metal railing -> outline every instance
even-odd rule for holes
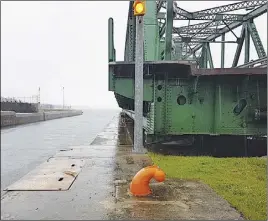
[[[134,120],[135,118],[135,112],[131,110],[128,110],[122,109],[122,112],[126,114],[131,118]],[[143,117],[143,127],[146,128],[147,128],[147,118],[145,117]]]
[[[1,97],[1,103],[4,102],[19,103],[27,103],[34,104],[38,103],[38,96],[32,96],[30,97]]]
[[[267,67],[267,55],[266,57],[260,58],[256,60],[251,61],[245,64],[237,66],[237,68],[254,68]]]
[[[60,105],[44,104],[40,104],[40,109],[43,110],[61,110],[65,109],[63,110],[67,110],[71,109],[71,105],[64,105],[66,106]]]
[[[1,97],[1,103],[20,103],[35,104],[39,104],[40,100],[38,95],[34,95],[36,96],[26,97]],[[40,103],[39,108],[40,109],[52,110],[61,109],[67,110],[71,109],[71,105],[55,105],[43,103]]]

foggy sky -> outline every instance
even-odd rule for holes
[[[62,104],[63,98],[62,87],[65,87],[65,105],[84,105],[92,107],[117,108],[113,93],[108,91],[108,18],[113,16],[115,28],[115,44],[117,60],[123,60],[127,18],[129,2],[125,1],[118,2],[114,1],[108,2],[101,1],[77,2],[1,2],[1,96],[8,97],[29,97],[38,93],[38,87],[41,87],[41,103]],[[193,11],[225,4],[233,2],[183,2],[179,1],[179,6],[189,11]],[[267,48],[267,14],[255,19],[255,23],[262,39],[265,49]],[[211,48],[215,66],[220,66],[220,58],[219,54],[220,44],[214,44]],[[226,65],[231,65],[236,45],[226,46]],[[250,59],[257,59],[256,51],[252,47]],[[231,33],[226,36],[226,40],[235,40]],[[187,25],[188,21],[179,21],[179,25]],[[241,27],[234,31],[239,36]],[[240,63],[244,60],[243,54],[240,59]],[[254,44],[251,39],[251,46]]]

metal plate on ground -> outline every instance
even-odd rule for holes
[[[74,181],[84,165],[85,160],[81,159],[55,158],[51,158],[45,162],[13,184],[6,188],[7,191],[51,191],[68,190]]]

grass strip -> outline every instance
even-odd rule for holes
[[[265,158],[226,158],[200,157],[167,156],[152,153],[148,153],[155,164],[165,171],[167,177],[192,180],[200,180],[208,185],[217,193],[230,203],[234,207],[243,214],[246,219],[253,220],[267,220],[267,199],[266,184],[267,180],[266,175],[266,164],[267,162]]]

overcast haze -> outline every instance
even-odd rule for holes
[[[117,60],[123,60],[125,36],[128,10],[128,1],[115,2],[94,1],[90,2],[1,2],[1,95],[5,97],[28,97],[37,94],[39,85],[41,89],[41,103],[62,104],[62,87],[65,87],[65,103],[71,105],[81,105],[93,107],[116,108],[117,106],[113,93],[108,91],[108,18],[113,16],[115,25],[115,44]],[[231,3],[232,2],[179,2],[179,6],[190,11],[200,10],[206,8]],[[255,20],[265,48],[267,48],[267,14]],[[235,49],[234,45],[226,48],[226,64],[230,66]],[[217,55],[220,44],[211,48],[216,66],[220,65],[220,59]],[[257,59],[255,49],[252,49],[251,59]],[[225,40],[235,39],[229,33]],[[240,28],[234,32],[239,35]],[[179,24],[186,25],[184,21]],[[244,59],[242,55],[240,62]]]

